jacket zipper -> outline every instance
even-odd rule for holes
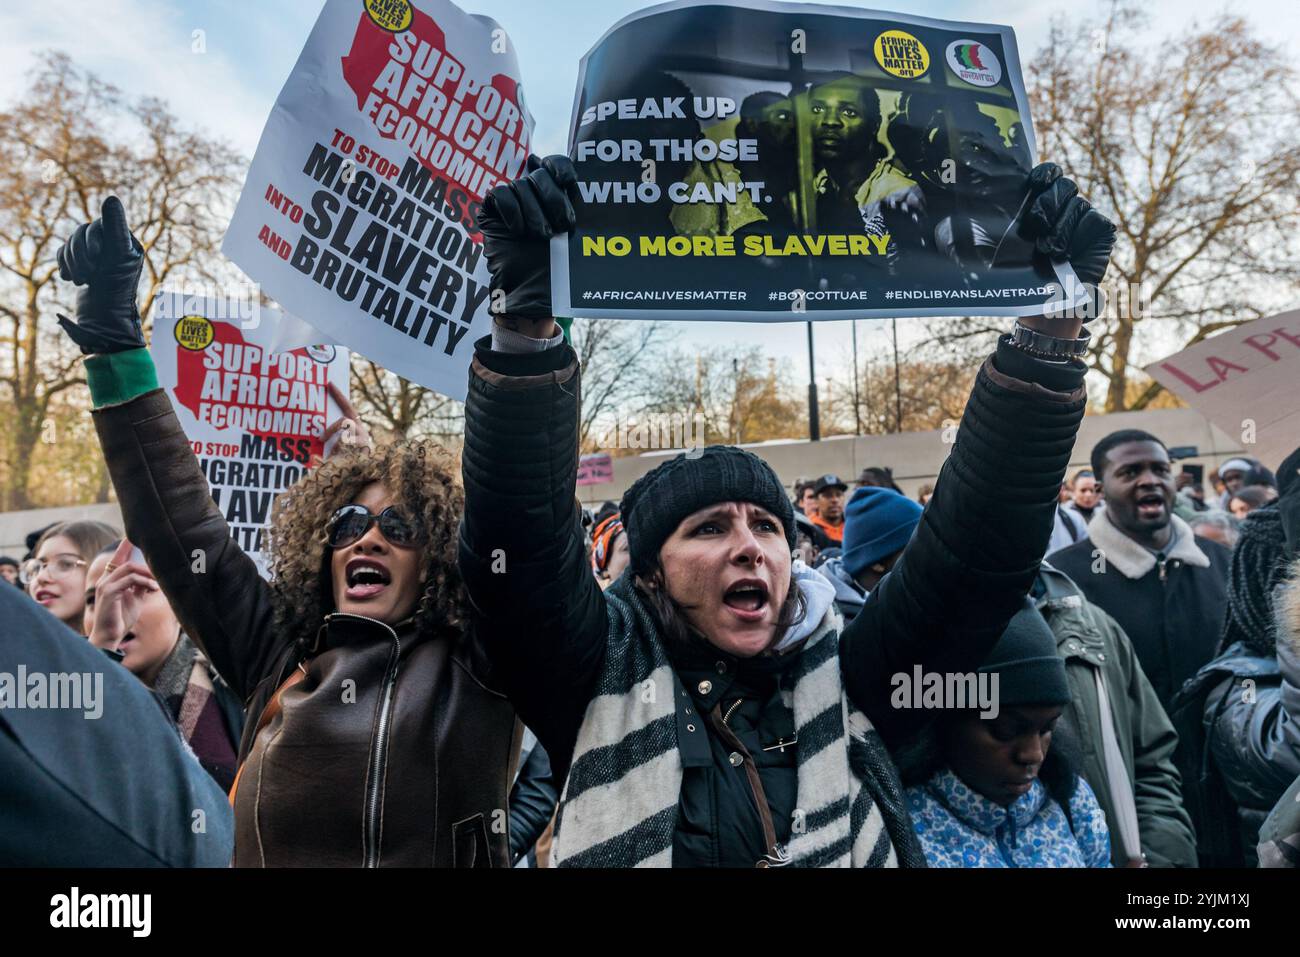
[[[368,768],[367,775],[363,827],[364,844],[363,848],[364,866],[368,868],[377,868],[379,856],[379,788],[386,766],[387,732],[391,717],[392,705],[400,655],[400,638],[394,629],[382,622],[362,616],[337,614],[326,615],[326,622],[339,618],[350,618],[380,625],[392,636],[393,648],[381,691],[381,707],[372,750],[373,758]]]
[[[785,847],[776,840],[774,824],[761,780],[751,754],[726,722],[743,699],[738,699],[728,710],[724,717],[718,704],[709,715],[716,729],[724,741],[742,756],[747,778],[764,833],[764,841],[769,851],[755,866],[761,868],[784,866],[789,863],[790,857]]]

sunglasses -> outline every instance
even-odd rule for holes
[[[388,506],[377,516],[361,505],[351,504],[340,507],[335,511],[328,524],[328,545],[335,549],[347,547],[358,541],[367,533],[374,523],[378,522],[381,534],[391,545],[407,548],[415,546],[422,538],[418,526],[408,521],[395,506]]]

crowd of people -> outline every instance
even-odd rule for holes
[[[574,167],[553,156],[491,194],[480,218],[489,267],[506,303],[472,360],[461,456],[423,440],[341,447],[280,497],[271,519],[268,578],[232,539],[145,349],[135,298],[142,254],[116,198],[59,251],[60,278],[80,287],[75,319],[61,320],[84,354],[95,425],[126,527],[72,521],[41,530],[23,562],[2,559],[5,668],[98,670],[113,727],[0,710],[0,795],[25,824],[0,837],[0,860],[11,863],[181,864],[255,866],[1102,867],[1295,866],[1300,849],[1300,524],[1300,449],[1273,471],[1247,457],[1223,462],[1208,489],[1148,432],[1115,431],[1090,449],[1090,467],[1065,480],[1086,402],[1080,317],[1028,318],[1036,348],[1009,333],[980,369],[954,445],[936,481],[912,500],[885,467],[864,468],[853,487],[832,473],[786,487],[767,463],[747,450],[717,445],[664,461],[593,514],[576,500],[582,368],[550,311],[548,237],[576,224]],[[1096,284],[1106,256],[1092,211],[1054,167],[1031,175],[1028,237]],[[190,808],[204,809],[206,828],[191,827]]]

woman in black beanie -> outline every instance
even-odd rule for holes
[[[946,713],[936,726],[900,753],[899,763],[915,827],[930,867],[1110,867],[1111,850],[1105,816],[1091,788],[1075,771],[1074,746],[1056,725],[1071,697],[1064,660],[1057,653],[1055,636],[1039,611],[1029,602],[1014,618],[975,678],[987,710],[973,707]]]
[[[491,192],[479,217],[497,310],[492,336],[478,341],[468,390],[463,468],[466,496],[459,557],[484,649],[522,717],[543,742],[564,785],[552,856],[559,866],[924,866],[887,745],[926,721],[925,714],[890,707],[891,675],[918,665],[937,671],[972,670],[985,658],[1028,593],[1050,533],[1056,500],[1084,407],[1080,320],[1032,318],[985,363],[929,508],[908,548],[851,625],[842,628],[829,583],[791,558],[795,535],[792,506],[773,470],[749,452],[724,446],[696,450],[662,464],[630,487],[620,507],[630,547],[630,569],[603,594],[588,569],[575,503],[581,377],[576,356],[551,317],[548,240],[576,225],[576,173],[566,157],[530,160],[526,178]],[[1086,205],[1056,167],[1039,167],[1027,185],[1034,198],[1024,228],[1091,283],[1101,280],[1114,228]]]

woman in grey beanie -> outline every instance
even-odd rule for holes
[[[1084,407],[1083,362],[1062,357],[1081,348],[1079,319],[1023,319],[1047,338],[1005,337],[979,373],[960,431],[916,536],[851,625],[842,626],[829,582],[792,560],[794,529],[791,505],[771,467],[741,449],[714,446],[667,461],[630,487],[620,507],[631,551],[630,569],[603,593],[589,572],[574,500],[581,387],[577,357],[551,316],[548,239],[576,225],[577,176],[567,157],[530,160],[526,178],[491,192],[478,219],[498,310],[492,335],[477,342],[467,397],[463,472],[467,497],[459,559],[484,649],[523,720],[542,740],[564,785],[552,856],[559,866],[924,866],[887,745],[925,721],[926,715],[890,706],[890,675],[917,665],[939,671],[973,669],[985,658],[1028,593],[1050,533],[1056,500]],[[1026,185],[1034,198],[1024,228],[1093,283],[1103,274],[1114,228],[1079,199],[1056,167],[1039,167]]]

